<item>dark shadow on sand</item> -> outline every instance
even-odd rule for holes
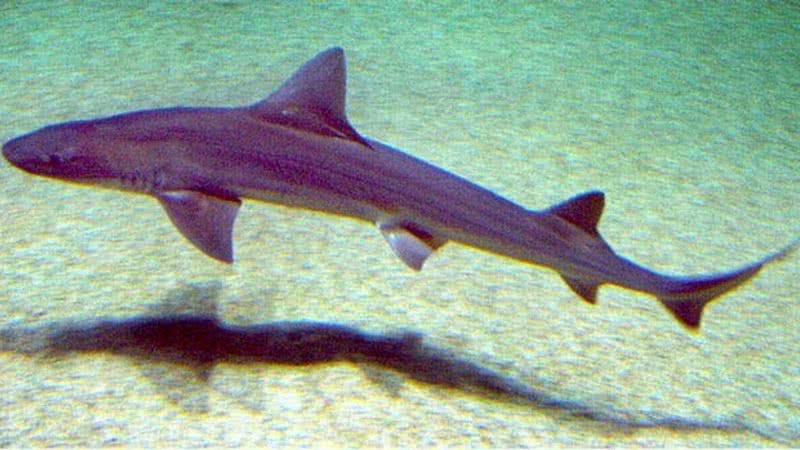
[[[563,414],[625,429],[660,427],[691,430],[750,431],[770,439],[775,438],[738,420],[698,420],[666,414],[651,418],[624,411],[604,409],[558,397],[482,366],[458,357],[454,352],[425,344],[421,333],[405,332],[384,334],[366,333],[354,328],[337,324],[314,322],[275,322],[251,326],[233,326],[222,323],[216,316],[216,299],[220,290],[220,284],[189,286],[171,293],[159,307],[159,313],[125,320],[101,320],[88,323],[65,323],[39,328],[19,328],[0,330],[0,351],[62,357],[77,353],[103,352],[130,357],[147,367],[165,363],[171,367],[180,366],[190,371],[196,380],[207,381],[213,367],[219,363],[249,365],[262,364],[302,366],[335,362],[351,362],[361,367],[394,373],[405,379],[493,399],[555,410]],[[184,312],[188,308],[194,312]]]

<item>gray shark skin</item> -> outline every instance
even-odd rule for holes
[[[542,211],[530,211],[466,180],[377,141],[360,135],[349,123],[345,113],[346,73],[343,49],[332,48],[317,55],[265,100],[241,108],[172,108],[132,112],[106,118],[53,125],[9,141],[3,147],[3,155],[13,165],[32,174],[156,196],[177,229],[207,256],[229,263],[233,261],[232,230],[242,197],[356,218],[376,224],[396,254],[412,269],[420,270],[428,255],[450,240],[557,271],[571,289],[587,302],[595,303],[598,287],[607,283],[656,296],[683,325],[697,330],[705,304],[753,277],[767,263],[782,258],[798,247],[799,241],[762,260],[730,272],[704,276],[682,277],[658,274],[617,255],[598,233],[597,227],[604,205],[603,192],[588,192]]]

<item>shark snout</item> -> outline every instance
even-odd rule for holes
[[[20,163],[25,157],[22,150],[19,144],[20,139],[16,138],[9,141],[4,144],[2,148],[2,153],[4,158],[14,166],[20,167]]]
[[[108,178],[109,174],[106,167],[102,165],[102,158],[87,156],[85,150],[75,138],[75,134],[69,127],[48,127],[11,140],[5,143],[2,148],[3,157],[13,166],[31,174],[71,181],[79,182],[87,179]]]
[[[26,135],[10,140],[3,145],[2,152],[5,159],[14,166],[25,171],[36,174],[45,171],[50,164],[51,159],[46,151],[42,149],[41,140],[37,138],[36,133]]]

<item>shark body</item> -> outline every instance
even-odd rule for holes
[[[152,195],[159,200],[176,228],[193,244],[212,258],[229,263],[233,261],[232,228],[243,197],[351,217],[376,224],[394,251],[411,269],[420,270],[427,257],[448,240],[555,270],[576,294],[594,304],[599,285],[611,284],[654,295],[688,328],[698,328],[705,304],[753,277],[766,264],[784,256],[799,246],[797,242],[779,252],[737,270],[706,276],[681,277],[658,274],[616,254],[598,233],[597,227],[604,205],[604,194],[590,191],[542,211],[531,211],[468,181],[355,131],[345,115],[346,73],[343,49],[333,48],[318,54],[266,99],[250,106],[227,108],[175,108],[140,111],[94,120],[70,122],[49,126],[7,142],[2,148],[6,160],[32,174]]]

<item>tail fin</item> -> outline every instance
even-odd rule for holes
[[[800,246],[800,240],[797,240],[782,250],[768,257],[757,263],[729,273],[704,277],[678,277],[672,278],[666,294],[659,295],[658,298],[665,307],[682,323],[689,328],[695,330],[699,328],[703,310],[706,304],[742,284],[757,274],[764,265],[781,259],[787,256]]]

